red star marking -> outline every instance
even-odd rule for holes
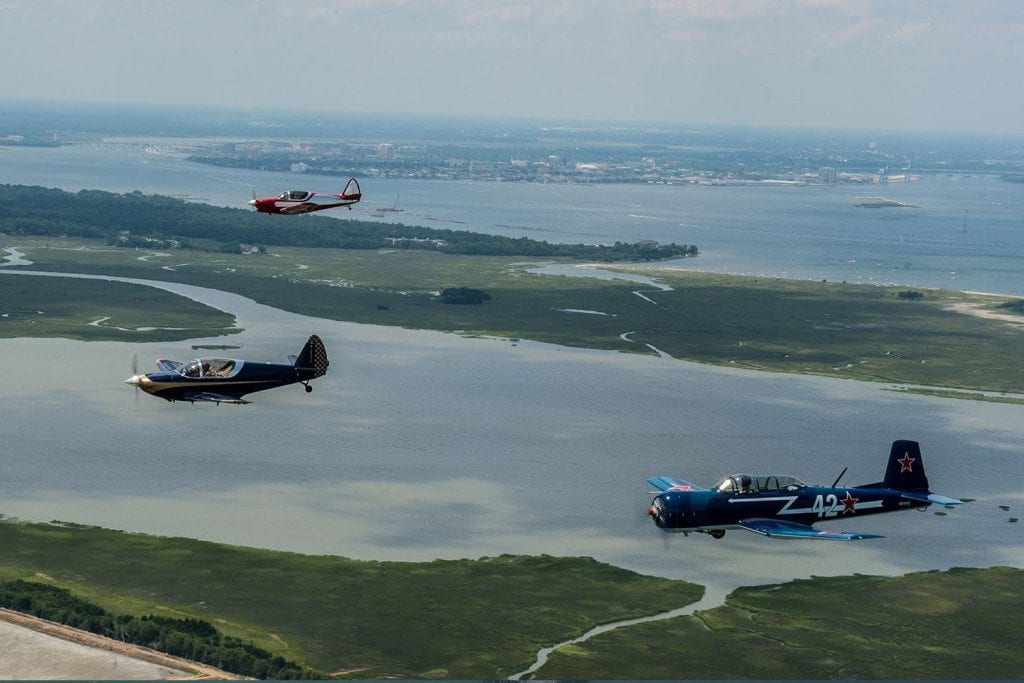
[[[853,497],[851,493],[848,490],[846,493],[846,497],[840,501],[844,506],[843,514],[856,512],[855,506],[859,499]]]
[[[912,466],[916,459],[909,457],[909,453],[905,453],[902,459],[898,460],[901,467],[900,473],[912,471]]]

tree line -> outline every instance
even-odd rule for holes
[[[242,243],[293,247],[359,249],[425,249],[460,255],[520,256],[551,258],[560,257],[601,262],[650,261],[698,255],[697,246],[673,244],[662,245],[649,241],[608,245],[564,244],[455,230],[356,220],[341,221],[321,216],[276,216],[239,209],[211,206],[158,195],[145,195],[138,191],[122,194],[87,189],[74,193],[52,188],[4,184],[0,186],[0,232],[12,234],[61,236],[105,239],[112,244],[138,244],[138,239],[175,240],[182,249],[235,252]]]
[[[0,606],[103,636],[217,667],[228,672],[259,679],[324,679],[323,673],[275,655],[249,642],[221,634],[210,622],[195,618],[175,618],[153,615],[139,617],[131,615],[114,615],[100,607],[74,596],[68,590],[50,585],[20,580],[0,581]]]

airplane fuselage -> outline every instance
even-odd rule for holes
[[[276,197],[253,198],[249,203],[259,212],[273,214],[302,214],[345,206],[349,208],[360,201],[362,194],[358,183],[355,178],[350,178],[340,194],[321,193],[302,190],[293,190],[287,191]]]
[[[185,363],[168,359],[156,359],[159,372],[143,374],[138,373],[133,359],[133,375],[123,382],[158,397],[170,401],[205,402],[239,404],[249,403],[241,397],[247,394],[301,382],[307,393],[313,390],[310,381],[326,374],[330,363],[322,339],[316,335],[311,335],[298,355],[288,356],[289,364],[247,361],[243,359],[210,357],[197,358]]]
[[[268,363],[246,362],[239,372],[231,377],[188,377],[178,372],[166,372],[138,375],[138,387],[148,393],[170,401],[193,401],[190,397],[198,392],[209,392],[239,398],[247,394],[296,383],[308,381],[317,377],[313,368],[298,368],[291,365]]]
[[[893,441],[884,476],[880,482],[852,487],[837,486],[846,469],[831,486],[808,485],[795,477],[784,475],[757,476],[739,473],[727,477],[715,488],[704,488],[678,478],[663,476],[650,477],[647,482],[659,490],[648,509],[648,514],[662,531],[702,531],[720,539],[727,529],[739,528],[770,537],[812,539],[858,540],[881,537],[873,533],[817,529],[814,524],[825,521],[850,519],[872,514],[927,507],[933,504],[958,505],[963,501],[931,493],[925,472],[919,445],[916,441],[902,439]]]
[[[657,526],[667,531],[704,531],[735,529],[739,521],[754,518],[779,519],[808,525],[823,521],[861,517],[867,515],[928,506],[929,502],[906,500],[897,492],[883,488],[806,486],[794,491],[746,494],[720,492],[715,490],[669,491],[662,493],[655,498],[652,508],[655,512],[651,514]]]
[[[347,206],[351,209],[351,202],[334,195],[315,194],[303,201],[285,200],[272,197],[251,200],[250,204],[254,206],[258,212],[274,214],[301,214]]]

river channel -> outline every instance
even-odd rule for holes
[[[55,339],[0,339],[0,442],[4,447],[0,513],[33,520],[61,519],[156,534],[189,536],[236,544],[379,560],[426,560],[517,553],[584,555],[642,572],[693,581],[717,590],[816,575],[901,572],[959,566],[1024,565],[1022,526],[1007,521],[1024,502],[1020,449],[1024,430],[1020,406],[898,395],[876,384],[708,367],[650,355],[581,350],[523,341],[463,338],[458,335],[313,319],[263,306],[237,295],[172,283],[150,283],[233,313],[245,332],[227,337],[158,344],[86,343]],[[664,539],[645,516],[647,477],[665,473],[709,485],[733,471],[793,474],[811,483],[829,483],[848,465],[844,481],[854,485],[879,480],[892,439],[919,439],[934,491],[978,500],[941,516],[928,511],[844,521],[841,527],[888,536],[862,543],[782,543],[735,531],[718,541],[702,535]],[[296,386],[254,395],[251,406],[169,404],[124,386],[133,353],[144,367],[155,357],[188,358],[200,354],[190,344],[241,344],[234,354],[254,360],[282,360],[314,332],[324,337],[331,360],[330,372],[309,395]]]

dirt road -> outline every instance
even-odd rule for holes
[[[242,678],[212,667],[162,653],[143,647],[129,644],[6,609],[0,608],[0,679],[63,678],[86,679],[237,679]]]

